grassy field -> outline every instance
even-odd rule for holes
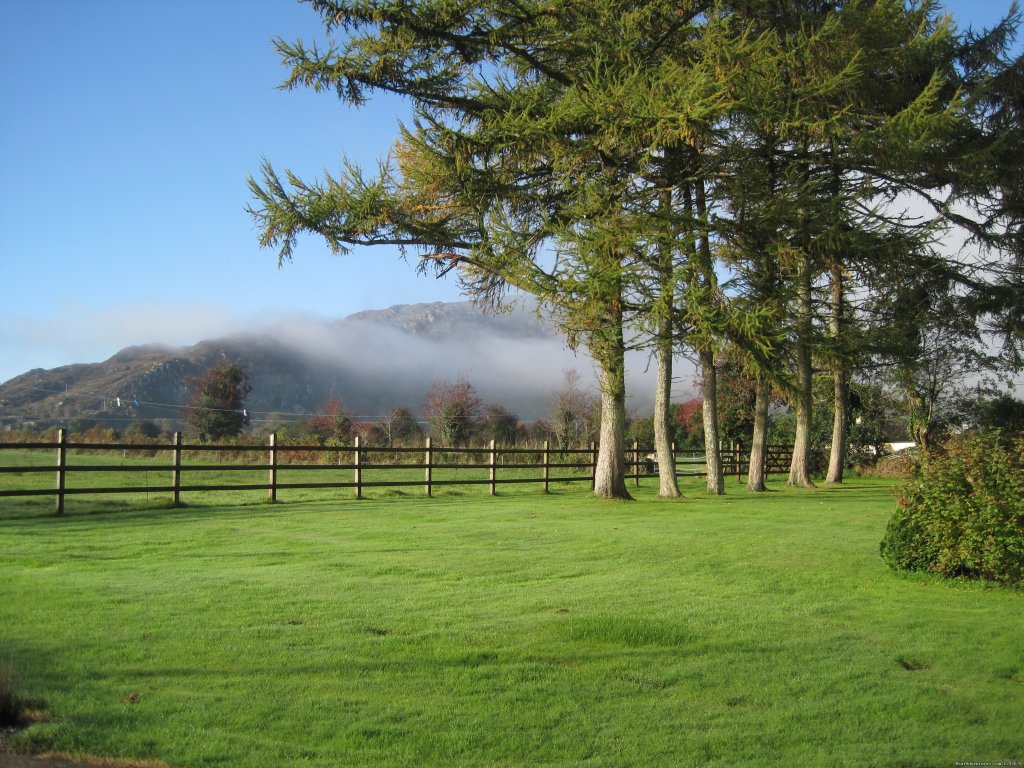
[[[489,499],[483,489],[429,499],[417,496],[268,505],[223,495],[217,505],[152,509],[103,499],[61,519],[40,513],[42,501],[5,499],[0,512],[0,654],[17,668],[23,692],[50,717],[16,736],[23,750],[159,759],[171,766],[719,766],[746,765],[952,766],[958,761],[1024,760],[1024,594],[1017,591],[891,573],[878,558],[878,543],[894,501],[885,484],[858,479],[845,487],[748,495],[731,481],[727,497],[707,498],[691,485],[683,502],[659,501],[649,480],[633,504],[594,501],[583,488],[544,496],[537,488]]]

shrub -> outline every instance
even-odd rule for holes
[[[948,577],[962,576],[1024,586],[1024,438],[1009,443],[994,431],[952,438],[941,451],[925,456],[918,477],[897,487],[898,508],[890,520],[880,547],[882,557],[893,569],[934,571]]]
[[[874,466],[864,470],[864,475],[889,479],[910,480],[916,476],[920,459],[919,453],[915,450],[908,450],[894,455],[884,456],[877,461]]]

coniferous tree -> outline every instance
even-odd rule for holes
[[[416,113],[413,126],[403,131],[391,164],[370,180],[349,166],[341,177],[310,185],[289,174],[286,186],[268,164],[261,183],[251,182],[265,245],[279,245],[281,259],[289,259],[300,231],[320,233],[338,252],[353,244],[392,244],[419,247],[424,261],[443,273],[455,269],[468,293],[482,302],[497,303],[508,286],[536,295],[563,327],[571,343],[584,345],[597,363],[602,399],[601,439],[595,493],[627,499],[624,465],[625,390],[624,331],[636,290],[637,178],[658,123],[623,126],[623,102],[642,108],[668,79],[659,65],[691,24],[675,3],[609,3],[593,2],[528,3],[484,2],[453,9],[444,2],[313,3],[329,27],[341,26],[350,34],[342,48],[325,52],[279,42],[279,50],[293,69],[289,84],[335,89],[345,100],[357,105],[374,89],[410,96]],[[667,117],[685,131],[692,114],[709,108],[699,99],[677,103]]]
[[[832,467],[828,479],[840,481],[848,417],[846,392],[857,347],[857,313],[850,297],[867,295],[878,284],[893,284],[922,266],[914,257],[935,232],[885,203],[902,193],[934,190],[944,183],[925,172],[933,157],[947,151],[963,120],[963,100],[950,80],[956,41],[932,4],[909,6],[892,0],[856,4],[788,2],[781,4],[746,3],[728,7],[735,33],[755,38],[758,54],[736,82],[738,92],[724,151],[736,173],[718,186],[729,215],[719,229],[741,271],[753,276],[767,255],[775,254],[782,279],[774,304],[788,341],[773,360],[791,359],[795,375],[769,364],[764,372],[790,391],[798,425],[789,483],[810,485],[808,462],[814,410],[811,390],[816,363],[830,366],[835,383]]]

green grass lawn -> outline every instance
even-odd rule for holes
[[[16,737],[22,750],[157,758],[172,766],[720,766],[751,765],[952,766],[958,761],[1024,760],[1024,592],[889,572],[878,556],[878,544],[894,501],[885,484],[860,479],[843,487],[749,495],[731,480],[725,497],[707,498],[691,483],[683,502],[660,501],[649,479],[633,503],[598,502],[582,488],[544,496],[535,485],[490,499],[482,493],[270,504],[229,502],[180,509],[135,507],[105,498],[63,518],[40,513],[42,501],[4,499],[0,514],[0,657],[12,660],[25,694],[50,716]]]

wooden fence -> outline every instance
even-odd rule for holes
[[[283,445],[272,434],[267,445],[184,444],[181,433],[175,433],[172,444],[102,443],[68,442],[65,430],[59,430],[55,442],[0,443],[0,458],[4,449],[51,450],[57,462],[51,465],[11,466],[0,464],[0,476],[53,472],[55,482],[52,488],[8,488],[6,482],[0,483],[0,497],[55,496],[57,514],[63,514],[67,495],[135,493],[167,493],[176,506],[185,492],[266,490],[270,501],[276,501],[282,489],[352,489],[355,498],[361,498],[364,489],[420,486],[428,497],[436,487],[456,485],[487,485],[492,496],[501,484],[541,483],[545,493],[553,483],[594,482],[598,450],[596,442],[586,449],[553,449],[547,441],[539,448],[498,447],[494,441],[482,448],[434,447],[429,437],[422,448],[363,446],[357,436],[351,446]],[[105,472],[138,473],[165,473],[169,484],[133,486],[68,486],[70,475]],[[69,453],[101,451],[169,455],[169,464],[110,464],[69,462]],[[266,471],[267,482],[223,483],[183,482],[183,476],[209,473]],[[627,472],[638,488],[642,477],[657,474],[657,464],[634,443],[625,456]],[[675,453],[677,477],[705,475],[703,452]],[[723,451],[723,472],[742,478],[750,457],[738,443]],[[278,475],[282,472],[318,470],[350,474],[348,479],[308,482],[282,481]],[[218,453],[266,457],[261,461],[226,461],[204,464],[183,461],[183,456],[193,457]],[[422,479],[367,479],[366,474],[376,470],[422,470]],[[788,471],[789,450],[773,449],[769,452],[768,471]],[[437,478],[438,470],[480,470],[480,477]],[[317,456],[328,454],[335,462],[289,461],[290,455]]]

